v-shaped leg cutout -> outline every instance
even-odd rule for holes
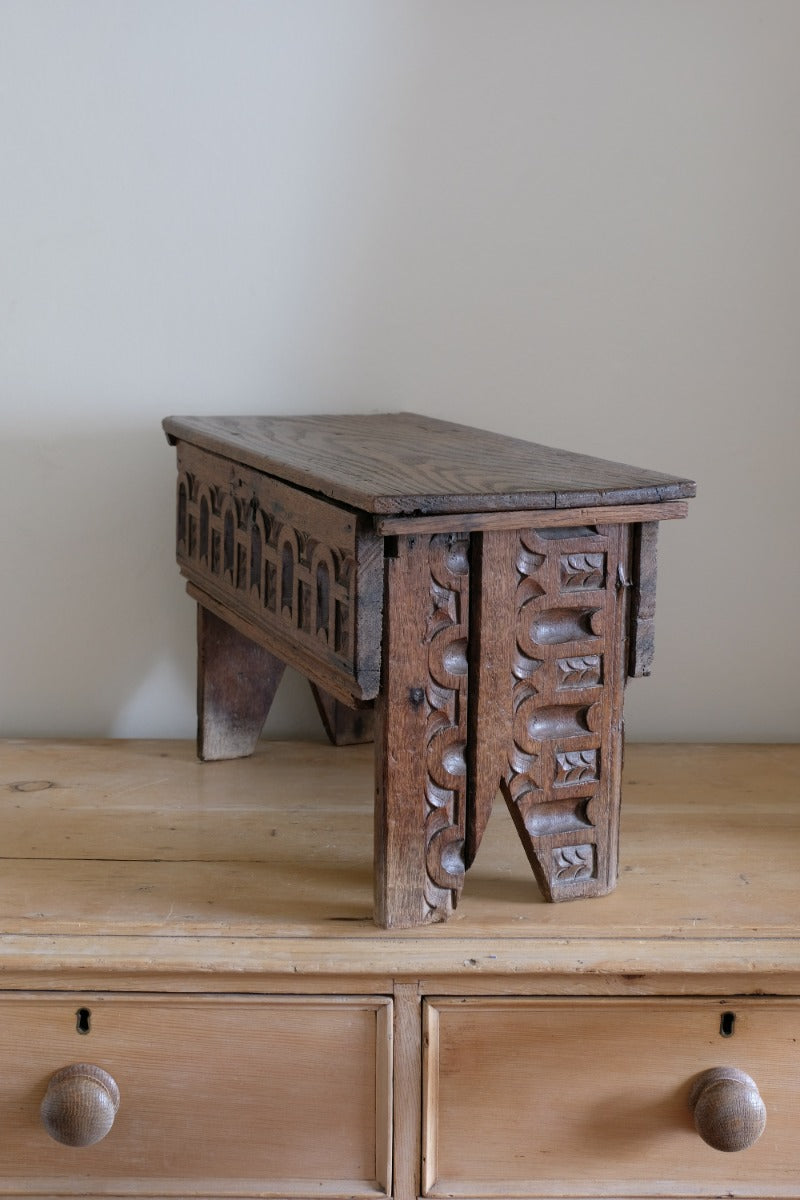
[[[627,526],[481,532],[473,536],[473,572],[468,809],[466,835],[466,864],[474,862],[499,784],[540,889],[549,901],[599,895],[611,889],[616,881],[627,604],[617,585],[628,550]]]

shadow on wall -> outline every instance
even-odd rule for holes
[[[4,520],[2,535],[2,630],[0,634],[0,736],[193,737],[195,704],[195,605],[185,594],[174,556],[174,456],[157,424],[151,431],[125,427],[107,431],[67,432],[4,440],[0,470]],[[266,728],[267,736],[323,736],[309,690],[300,677],[288,672]]]

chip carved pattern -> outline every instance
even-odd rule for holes
[[[556,760],[556,772],[554,782],[556,786],[570,785],[590,781],[594,782],[598,779],[599,753],[597,749],[571,751],[557,751],[555,756]]]
[[[604,584],[605,557],[603,553],[582,552],[562,555],[559,562],[561,587],[565,590],[577,590],[603,588]]]
[[[464,824],[466,768],[469,583],[468,538],[449,535],[435,535],[430,539],[429,554],[430,573],[428,614],[424,636],[427,647],[428,677],[425,699],[427,714],[425,732],[425,829],[426,863],[425,902],[431,912],[441,912],[455,906],[463,883],[464,867]]]
[[[553,852],[553,868],[555,880],[559,883],[569,883],[593,877],[595,870],[595,848],[593,844],[583,844],[570,846],[556,847]]]
[[[602,657],[598,654],[587,655],[560,659],[556,660],[557,685],[559,689],[572,689],[597,686],[601,683],[602,669]]]
[[[317,648],[324,647],[348,666],[353,655],[356,567],[352,547],[330,546],[293,523],[289,514],[273,512],[254,495],[237,495],[230,489],[206,481],[185,469],[178,474],[177,556],[196,582],[229,599],[257,623],[286,631]]]

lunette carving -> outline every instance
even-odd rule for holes
[[[346,660],[350,656],[353,634],[351,615],[353,593],[354,555],[343,548],[329,545],[264,509],[256,498],[243,499],[184,472],[179,477],[178,557],[189,561],[199,575],[208,575],[217,586],[240,594],[240,599],[258,615],[264,610],[290,627],[294,632],[317,638]]]
[[[370,700],[378,693],[380,657],[380,605],[382,594],[381,540],[361,530],[353,514],[236,465],[189,446],[178,447],[177,558],[183,572],[195,585],[264,632],[270,649],[290,656],[294,647],[304,658],[296,664],[314,679],[313,660],[321,662],[321,684],[335,688],[330,673],[343,679],[343,693]],[[369,622],[370,637],[364,637],[358,617],[373,607],[378,617]],[[355,678],[358,687],[344,681]]]

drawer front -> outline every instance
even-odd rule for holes
[[[425,1006],[423,1189],[428,1196],[638,1197],[695,1196],[800,1197],[800,1002],[792,1001],[591,1000],[474,999],[431,999]],[[709,1147],[696,1132],[689,1102],[691,1082],[707,1068],[736,1066],[755,1080],[767,1110],[766,1130],[749,1149],[727,1153]]]
[[[315,998],[27,997],[0,1000],[0,1195],[71,1196],[95,1195],[196,1196],[376,1196],[389,1192],[391,1104],[391,1002],[379,998]],[[89,1063],[109,1073],[118,1085],[121,1102],[109,1133],[94,1145],[77,1147],[52,1140],[41,1123],[40,1106],[54,1072],[75,1063]]]
[[[383,595],[383,541],[359,514],[306,493],[252,469],[184,443],[178,443],[177,558],[183,574],[218,605],[252,629],[253,634],[277,655],[343,698],[373,699],[379,688],[381,623]]]

